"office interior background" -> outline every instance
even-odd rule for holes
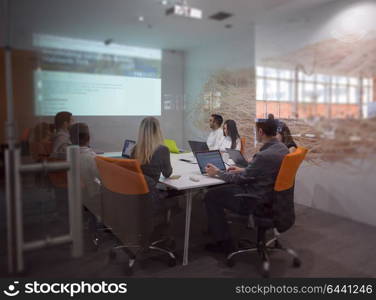
[[[285,237],[300,253],[303,264],[300,269],[291,269],[278,257],[273,277],[376,277],[376,264],[374,257],[376,222],[375,182],[376,118],[376,1],[318,0],[214,0],[188,0],[185,4],[203,11],[201,18],[192,18],[165,13],[167,9],[180,1],[136,0],[33,0],[11,0],[8,6],[0,0],[0,142],[2,146],[0,166],[0,256],[1,276],[7,276],[4,153],[7,144],[6,127],[7,116],[6,73],[6,47],[11,46],[12,100],[17,142],[21,148],[23,164],[32,163],[27,147],[29,130],[42,121],[53,123],[53,117],[59,110],[72,110],[74,121],[86,122],[90,128],[92,148],[106,152],[121,151],[125,139],[136,140],[139,123],[147,115],[155,115],[160,121],[164,137],[175,140],[180,149],[189,149],[188,140],[205,140],[209,132],[208,120],[211,113],[221,113],[224,118],[237,120],[241,136],[247,137],[246,155],[249,159],[255,152],[254,121],[271,113],[288,124],[297,143],[310,150],[296,178],[295,199],[297,210],[297,224]],[[86,244],[83,258],[72,259],[66,247],[53,247],[24,254],[29,276],[68,277],[110,277],[123,276],[120,264],[108,263],[106,254],[111,241],[97,251]],[[194,205],[192,240],[193,253],[189,266],[169,268],[151,259],[148,267],[137,271],[135,276],[146,277],[258,277],[256,267],[246,259],[234,268],[228,269],[218,257],[213,257],[201,250],[206,217],[198,200]],[[23,215],[25,240],[31,240],[55,235],[66,229],[56,210],[53,193],[38,184],[36,176],[23,176]],[[123,78],[131,72],[137,81],[129,83]],[[175,225],[176,234],[183,232],[184,221]],[[137,60],[129,59],[131,51],[137,52]]]

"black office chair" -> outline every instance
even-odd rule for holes
[[[243,253],[256,252],[260,255],[262,263],[262,277],[269,277],[270,273],[270,267],[269,252],[272,250],[278,250],[286,252],[293,257],[293,267],[300,267],[301,262],[296,252],[292,249],[283,247],[279,239],[279,235],[292,227],[295,223],[294,200],[294,184],[297,171],[308,150],[299,146],[296,151],[287,155],[283,161],[275,183],[274,190],[270,196],[270,202],[261,204],[257,206],[256,210],[253,214],[254,223],[256,227],[257,236],[256,241],[256,246],[250,247],[242,247],[238,250],[227,255],[227,265],[231,267],[235,265],[234,257],[239,254]],[[253,198],[256,196],[249,194],[238,194],[239,197]],[[273,231],[273,237],[267,241],[267,232]],[[246,240],[242,240],[251,244],[253,242]]]

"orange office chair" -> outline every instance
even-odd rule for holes
[[[246,137],[242,137],[240,138],[241,146],[240,151],[244,156],[246,145]]]
[[[65,171],[57,171],[55,172],[49,172],[47,175],[50,182],[54,188],[63,189],[67,189],[67,172]],[[47,160],[49,162],[65,162],[65,160],[48,157]]]
[[[114,159],[97,156],[95,159],[101,179],[102,185],[102,196],[103,222],[112,232],[119,241],[120,245],[113,248],[110,253],[111,260],[116,257],[116,249],[123,249],[127,255],[129,260],[125,268],[125,272],[128,276],[133,273],[133,266],[136,260],[136,256],[150,250],[156,250],[167,254],[169,258],[168,266],[176,266],[176,257],[173,252],[160,246],[165,240],[151,241],[151,237],[153,229],[152,201],[148,186],[138,161],[129,159]],[[135,247],[136,251],[130,249]]]
[[[295,177],[299,167],[305,157],[308,150],[302,147],[298,147],[296,151],[286,155],[282,162],[274,187],[274,192],[268,204],[258,208],[253,215],[255,224],[257,231],[257,244],[255,247],[243,248],[227,255],[227,264],[231,267],[235,265],[234,256],[241,253],[258,252],[262,260],[262,275],[269,278],[270,267],[269,250],[281,250],[289,254],[293,257],[293,266],[298,267],[302,264],[294,250],[283,247],[279,240],[280,233],[284,232],[291,228],[295,223],[294,200],[294,189]],[[273,229],[274,237],[270,240],[266,242],[266,232]],[[236,196],[243,197],[253,198],[255,195],[245,194],[241,194]],[[248,243],[253,244],[249,240]]]
[[[135,160],[133,159],[115,158],[109,157],[97,156],[97,158],[107,162],[116,164],[117,165],[127,169],[133,172],[138,173],[142,173],[141,167],[139,163]]]

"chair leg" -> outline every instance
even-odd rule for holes
[[[110,259],[112,259],[116,258],[117,254],[116,255],[116,250],[120,250],[119,249],[123,250],[128,257],[129,259],[134,260],[136,259],[136,254],[131,251],[127,246],[121,245],[116,245],[118,246],[114,246],[110,251]]]
[[[283,246],[278,239],[276,239],[273,246],[272,247],[268,247],[268,249],[282,251],[290,255],[293,259],[293,267],[300,267],[301,265],[301,261],[298,256],[296,252],[292,249],[283,247]]]
[[[227,260],[229,260],[233,258],[235,256],[242,253],[249,253],[258,251],[258,250],[255,246],[254,248],[250,248],[238,250],[229,254],[227,257]]]
[[[270,263],[269,256],[267,251],[267,247],[265,243],[266,242],[260,242],[258,245],[258,254],[260,255],[262,263],[261,264],[261,273],[264,278],[268,278],[270,275]]]
[[[173,267],[176,266],[177,262],[177,260],[176,256],[173,252],[163,248],[156,246],[151,245],[151,246],[148,247],[148,249],[158,251],[167,254],[169,256],[168,265],[169,267]]]
[[[123,245],[119,245],[114,247],[110,250],[109,255],[110,260],[114,260],[117,256],[116,250],[120,250],[119,249],[123,250],[126,254],[128,258],[128,260],[126,264],[124,266],[124,273],[126,276],[130,276],[133,275],[133,267],[136,261],[136,254],[132,252],[129,248]]]
[[[175,259],[176,259],[176,257],[173,252],[172,252],[168,250],[157,246],[152,245],[148,247],[150,250],[154,250],[162,252],[168,255],[170,258]]]
[[[258,227],[257,236],[257,246],[252,248],[247,248],[236,251],[229,254],[226,259],[226,262],[229,267],[233,267],[235,264],[234,258],[237,254],[246,253],[257,251],[261,259],[261,273],[263,277],[270,277],[270,262],[268,250],[278,250],[283,251],[287,253],[293,257],[293,266],[298,267],[302,264],[296,252],[292,249],[283,247],[278,238],[280,234],[275,234],[270,240],[266,241],[266,230]],[[246,240],[242,240],[243,242],[245,241],[248,243],[250,242]]]

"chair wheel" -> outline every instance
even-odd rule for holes
[[[138,260],[138,266],[141,267],[139,268],[143,270],[147,269],[148,265],[146,261],[142,259]]]
[[[264,261],[262,264],[262,267],[261,274],[263,278],[269,278],[270,276],[270,265],[268,261]]]
[[[235,260],[233,258],[230,258],[226,259],[226,262],[227,266],[231,268],[235,266]]]
[[[133,267],[130,267],[128,263],[127,263],[124,268],[124,275],[128,276],[132,276],[134,273]]]
[[[111,249],[109,253],[109,258],[110,260],[114,260],[115,259],[117,255],[115,250]]]
[[[96,250],[94,251],[98,251],[99,250],[99,246],[100,242],[98,237],[94,237],[92,240],[93,248]]]
[[[174,251],[176,248],[176,241],[173,239],[169,239],[166,244],[167,249],[171,250],[169,251]]]
[[[265,270],[261,270],[263,271],[261,273],[263,278],[269,278],[270,276],[270,272]]]
[[[298,268],[301,266],[301,260],[299,258],[295,257],[294,259],[293,257],[293,267]]]
[[[177,264],[177,260],[172,258],[169,258],[168,262],[168,266],[171,267],[175,267]]]

